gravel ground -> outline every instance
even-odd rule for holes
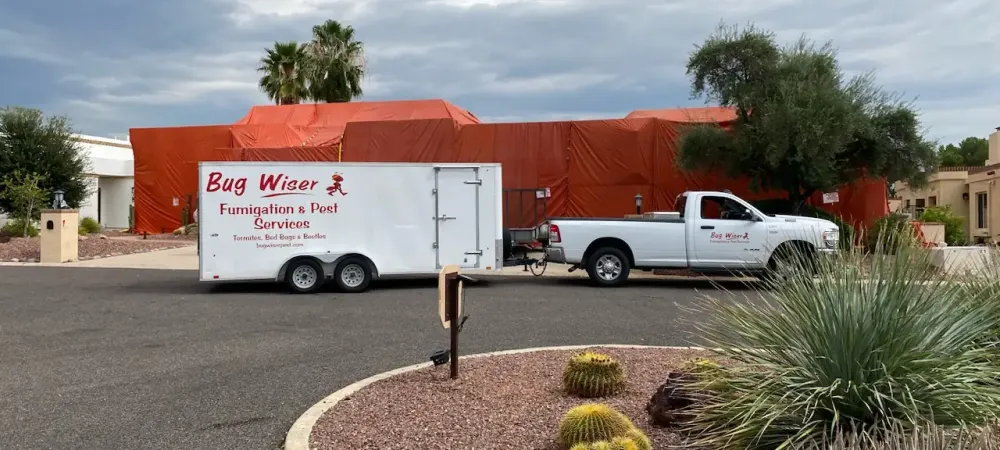
[[[556,450],[560,448],[556,438],[559,420],[571,407],[591,401],[568,396],[561,391],[561,375],[568,358],[576,351],[548,351],[542,352],[463,360],[459,380],[449,380],[447,365],[415,371],[375,383],[338,404],[319,419],[311,435],[311,446],[318,450],[361,448],[384,450],[407,449],[464,450],[471,449],[482,450],[519,449]],[[626,392],[618,396],[595,401],[607,403],[625,414],[652,439],[656,450],[681,443],[670,430],[649,425],[645,405],[670,370],[679,367],[685,360],[708,354],[692,350],[595,348],[600,352],[610,354],[623,364],[629,380]]]
[[[78,245],[79,259],[86,260],[128,254],[139,253],[185,246],[191,244],[184,242],[165,242],[119,239],[101,239],[94,237],[80,240]],[[7,243],[0,243],[0,262],[38,262],[40,258],[40,238],[15,238]]]

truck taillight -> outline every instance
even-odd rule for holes
[[[549,227],[549,239],[550,243],[561,243],[561,238],[560,231],[558,225],[550,224]]]

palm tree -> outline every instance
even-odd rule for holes
[[[355,40],[353,26],[344,26],[333,20],[328,20],[324,23],[313,27],[313,40],[304,46],[309,63],[309,97],[318,102],[347,102],[362,95],[361,81],[366,71],[366,61],[363,43]]]
[[[274,47],[266,50],[266,55],[261,58],[257,71],[264,74],[260,79],[259,86],[277,105],[297,104],[309,96],[305,67],[306,59],[305,46],[293,41],[288,42],[275,42]]]

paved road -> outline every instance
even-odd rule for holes
[[[307,407],[338,388],[378,372],[423,361],[433,351],[447,345],[446,332],[437,324],[435,283],[396,282],[357,296],[328,293],[305,296],[284,294],[279,287],[245,285],[217,287],[196,283],[196,273],[183,271],[3,267],[0,274],[0,449],[278,449],[289,426]],[[694,303],[697,289],[712,290],[707,283],[637,280],[628,289],[591,289],[581,280],[490,278],[485,285],[467,290],[469,321],[463,334],[463,351],[469,353],[533,346],[608,343],[686,345],[679,306]]]

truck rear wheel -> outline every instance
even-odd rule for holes
[[[317,291],[323,286],[324,276],[321,265],[313,259],[301,259],[290,263],[286,270],[285,281],[292,292],[297,293],[313,293]]]
[[[601,287],[611,287],[623,285],[627,280],[631,270],[628,258],[622,251],[617,248],[611,247],[603,247],[594,252],[588,259],[586,268],[589,276],[594,283]]]
[[[334,274],[335,281],[339,289],[344,292],[355,293],[361,292],[367,289],[372,277],[370,266],[365,260],[355,257],[350,257],[345,259],[338,264]]]

